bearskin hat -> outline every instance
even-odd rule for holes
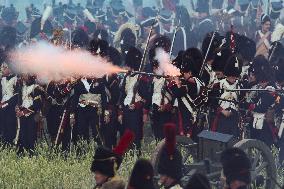
[[[17,33],[15,28],[11,26],[6,26],[1,30],[0,37],[0,41],[1,45],[2,45],[9,49],[14,47],[16,44]]]
[[[242,71],[243,60],[238,56],[236,55],[232,55],[228,60],[226,63],[225,67],[224,68],[224,75],[226,76],[230,76],[239,77]]]
[[[108,41],[108,38],[109,36],[107,31],[103,29],[98,29],[96,30],[95,30],[93,34],[93,38],[96,39],[107,41]]]
[[[155,189],[153,180],[154,174],[154,170],[152,165],[150,161],[143,159],[139,159],[135,164],[132,171],[128,185],[128,188],[143,189]]]
[[[113,47],[109,47],[108,50],[108,56],[110,60],[114,65],[121,66],[122,62],[122,57],[120,53],[117,49]]]
[[[177,57],[173,60],[172,64],[181,70],[182,65],[183,55],[185,52],[186,51],[181,50],[180,52],[179,50]]]
[[[72,31],[72,42],[73,46],[82,48],[87,47],[89,43],[89,39],[88,34],[81,28],[76,29],[73,33]]]
[[[48,20],[47,19],[43,27],[43,29],[41,32],[41,16],[40,18],[36,18],[32,23],[31,25],[30,38],[34,38],[39,35],[37,34],[43,33],[48,36],[51,36],[53,33],[53,27],[50,21]]]
[[[142,54],[140,50],[134,47],[130,47],[130,48],[127,53],[125,59],[125,65],[137,71],[139,69],[141,62],[142,58]]]
[[[243,61],[250,62],[252,61],[256,53],[256,43],[251,39],[243,35],[240,35],[236,40],[236,53],[240,54],[243,60]]]
[[[278,60],[274,68],[275,68],[275,75],[276,81],[281,82],[283,82],[284,80],[284,73],[283,75],[284,71],[284,58],[282,58],[278,59]]]
[[[224,72],[224,69],[226,64],[228,60],[232,55],[232,53],[231,49],[227,48],[222,49],[218,54],[217,52],[217,55],[214,60],[212,64],[212,68],[215,72],[216,71]]]
[[[200,70],[202,66],[203,61],[203,57],[201,51],[199,49],[195,48],[188,48],[183,55],[182,62],[181,71],[184,73],[191,71],[193,75],[194,76],[198,76]]]
[[[208,53],[206,58],[207,62],[209,60],[214,60],[215,57],[220,50],[220,46],[222,43],[222,37],[218,34],[220,33],[214,32],[212,32],[207,34],[202,43],[202,53],[205,58],[207,52],[208,50]],[[214,33],[214,37],[211,46],[209,46],[213,36]],[[209,51],[208,49],[209,47]]]
[[[251,66],[251,70],[255,76],[257,81],[272,81],[273,79],[273,72],[271,67],[267,59],[262,55],[259,55],[254,58],[254,59]]]
[[[99,55],[103,57],[107,55],[108,54],[108,50],[109,46],[107,41],[104,40],[94,39],[92,41],[91,39],[89,46],[89,50],[92,54],[97,55]]]
[[[205,175],[199,173],[195,173],[189,180],[185,188],[186,189],[209,189],[211,188],[210,183],[208,179]]]
[[[170,52],[171,45],[171,41],[170,38],[164,35],[161,35],[157,37],[153,40],[153,42],[152,46],[156,48],[163,48],[166,52]]]
[[[182,178],[182,156],[178,149],[176,147],[176,125],[174,124],[169,123],[164,125],[165,140],[165,144],[160,155],[158,163],[158,173],[161,175],[166,175],[178,181]]]
[[[221,161],[223,168],[223,172],[226,179],[227,184],[229,184],[233,181],[237,180],[245,182],[246,184],[250,184],[251,180],[251,173],[250,175],[251,164],[250,159],[249,159],[244,151],[238,148],[229,148],[222,152],[221,157]]]
[[[96,149],[92,164],[90,169],[93,173],[97,171],[107,176],[112,177],[116,174],[115,173],[119,168],[122,162],[122,157],[128,149],[129,145],[133,142],[134,138],[134,133],[129,130],[126,130],[124,134],[120,140],[117,146],[112,150],[109,149],[104,147],[99,147]]]

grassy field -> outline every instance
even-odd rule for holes
[[[0,188],[26,188],[30,188],[34,189],[43,188],[48,188],[85,189],[89,189],[93,187],[94,183],[93,176],[89,169],[91,163],[94,150],[94,145],[82,144],[77,147],[86,152],[83,155],[79,157],[75,155],[75,149],[67,155],[64,155],[57,150],[49,148],[45,143],[41,143],[36,150],[36,154],[32,157],[28,157],[28,155],[22,157],[18,157],[14,148],[5,148],[0,151]],[[135,162],[139,158],[130,151],[126,156],[118,173],[127,181],[127,179]],[[151,153],[155,147],[155,143],[148,143],[143,145],[143,157],[150,159],[149,158]],[[278,182],[282,184],[284,172],[283,170],[277,170],[279,174]]]
[[[67,155],[65,155],[54,149],[50,149],[44,142],[36,148],[36,153],[33,157],[29,157],[27,154],[22,157],[17,156],[16,149],[10,148],[3,148],[0,152],[0,188],[30,188],[34,189],[43,188],[51,188],[82,189],[88,189],[93,187],[94,183],[93,176],[90,171],[90,167],[94,151],[94,144],[81,144],[78,148],[85,150],[85,154],[80,156],[81,157],[76,156],[75,149]],[[129,154],[135,154],[130,152],[126,155],[118,174],[127,180],[134,164],[138,157]],[[150,148],[153,149],[154,145],[144,146],[143,157],[148,158],[150,157]]]

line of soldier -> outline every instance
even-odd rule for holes
[[[47,128],[53,142],[57,144],[62,142],[65,149],[69,148],[71,139],[76,143],[79,139],[90,140],[90,135],[98,142],[112,148],[116,143],[117,131],[122,135],[125,129],[131,129],[136,134],[135,145],[139,150],[143,136],[143,125],[150,120],[154,136],[157,141],[165,137],[162,132],[164,123],[173,122],[177,123],[178,133],[196,139],[197,134],[203,129],[207,129],[233,135],[238,138],[243,137],[244,123],[250,125],[250,137],[262,140],[270,146],[276,144],[283,149],[282,94],[277,89],[282,89],[283,81],[282,75],[283,67],[282,62],[283,46],[281,42],[283,35],[283,17],[281,13],[273,35],[269,31],[271,20],[268,15],[262,14],[260,23],[262,28],[256,34],[257,43],[244,35],[238,34],[232,29],[223,36],[217,32],[212,32],[206,35],[199,45],[201,50],[194,47],[189,48],[178,40],[173,41],[166,34],[161,36],[159,24],[155,23],[156,12],[149,7],[143,9],[145,16],[141,25],[143,36],[147,36],[152,25],[153,30],[146,53],[147,57],[145,70],[160,74],[159,65],[156,58],[156,49],[161,48],[175,57],[173,63],[182,71],[182,77],[151,77],[131,74],[107,76],[103,78],[78,78],[58,83],[52,82],[43,87],[38,85],[34,76],[23,76],[19,78],[12,73],[8,62],[2,64],[1,97],[1,131],[3,140],[7,143],[13,143],[15,138],[21,148],[34,149],[37,131],[33,125],[41,122],[41,114],[46,117]],[[142,51],[146,47],[145,38],[142,45],[137,36],[137,27],[127,22],[121,26],[113,41],[113,47],[108,43],[110,34],[107,30],[99,29],[94,32],[90,43],[88,32],[83,28],[76,29],[72,34],[72,48],[78,47],[87,49],[95,56],[99,55],[110,59],[114,64],[127,66],[132,70],[139,70],[143,56]],[[14,32],[13,28],[6,28],[1,31],[7,39],[1,42],[2,46],[9,50],[16,37],[6,36]],[[65,45],[64,30],[56,30],[51,41],[57,45]],[[41,36],[40,27],[40,19],[31,28],[33,36]],[[256,91],[237,91],[242,88],[256,89]],[[172,48],[175,44],[178,48],[176,54]],[[283,160],[283,150],[280,150],[280,159]],[[5,52],[0,57],[5,62]]]

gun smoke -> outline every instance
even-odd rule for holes
[[[156,48],[156,54],[155,59],[158,61],[159,65],[159,72],[165,75],[172,76],[179,76],[181,75],[180,70],[171,63],[171,61],[169,53],[165,52],[162,48],[158,48],[157,50]]]
[[[52,80],[58,81],[72,77],[93,77],[100,78],[107,74],[111,74],[116,73],[123,71],[123,69],[117,66],[112,65],[108,60],[99,56],[95,56],[90,53],[86,50],[78,49],[70,51],[62,47],[55,46],[46,42],[40,42],[18,49],[17,49],[10,54],[10,58],[12,63],[12,68],[19,74],[31,74],[37,76],[40,81],[44,82],[48,82]]]

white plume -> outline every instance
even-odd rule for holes
[[[41,30],[43,30],[44,26],[44,25],[46,21],[50,16],[52,14],[52,10],[53,10],[51,6],[47,6],[43,13],[41,20]]]
[[[86,17],[92,22],[95,22],[95,19],[91,13],[88,9],[84,9],[83,12]]]
[[[284,37],[284,25],[283,25],[280,23],[278,23],[275,27],[275,28],[271,36],[271,41],[274,42],[279,40]]]

